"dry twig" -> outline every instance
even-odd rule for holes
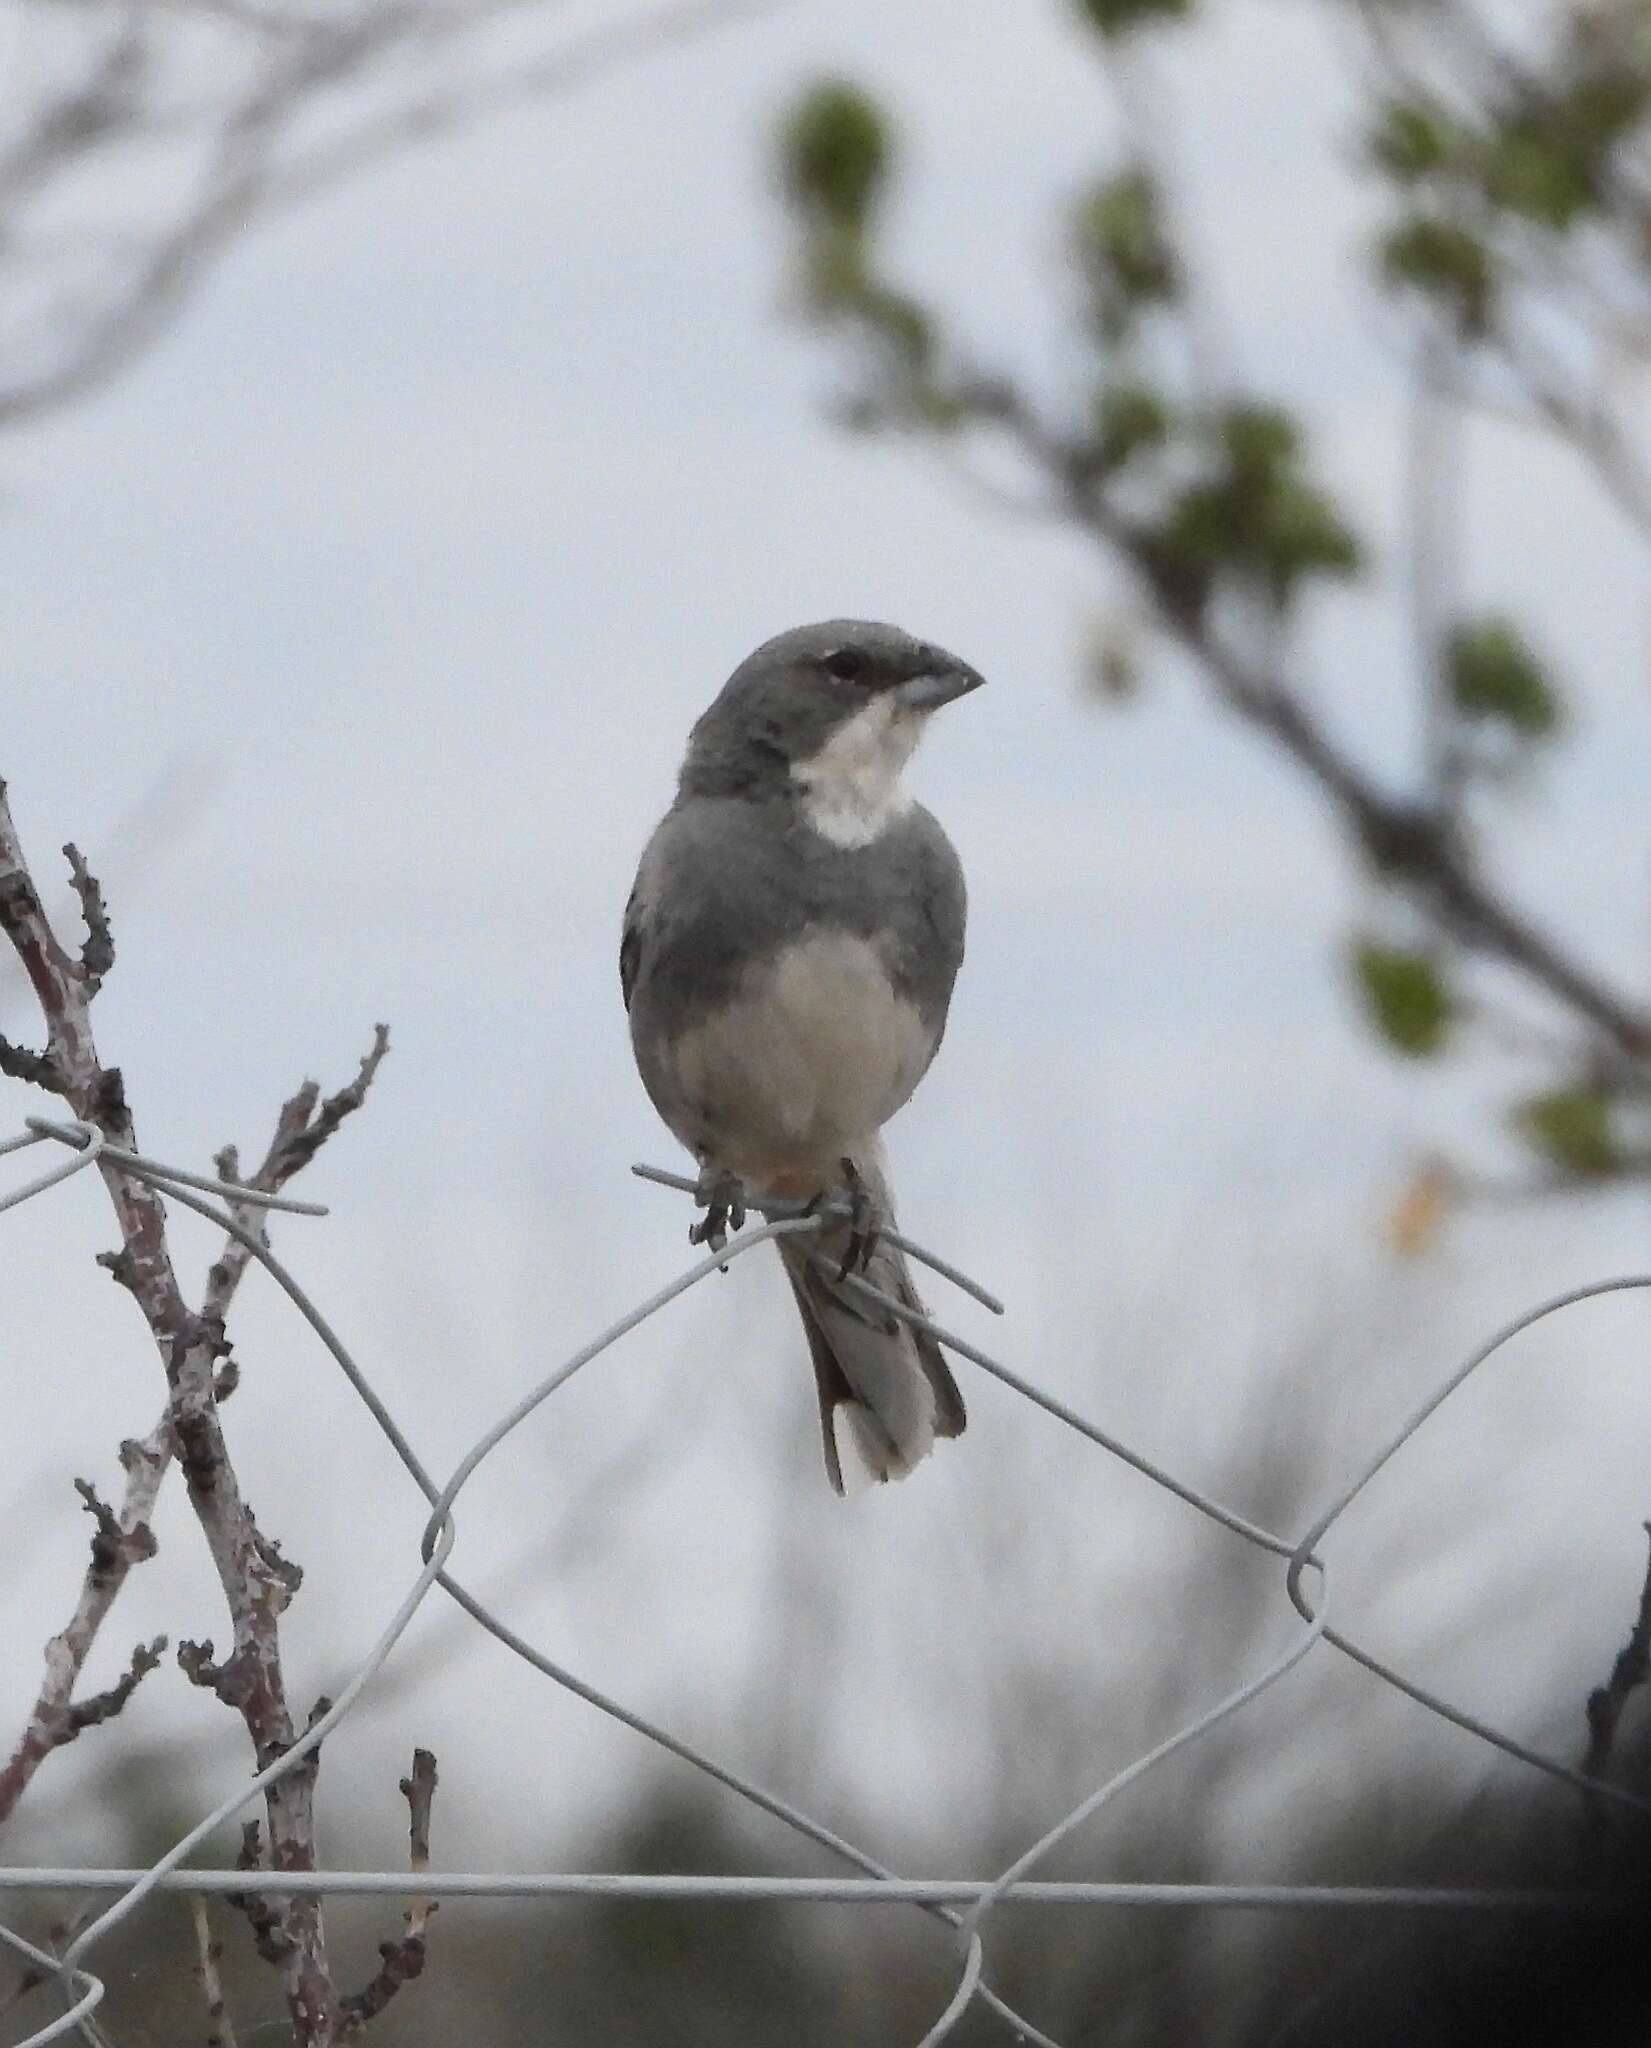
[[[346,2036],[360,2031],[380,2015],[402,1986],[421,1975],[426,1957],[426,1932],[437,1902],[427,1897],[416,1895],[405,1919],[405,1930],[399,1940],[380,1943],[381,1967],[364,1989],[343,1999]],[[432,1752],[415,1748],[411,1776],[401,1779],[399,1789],[408,1802],[410,1821],[410,1868],[415,1876],[429,1871],[429,1836],[431,1804],[438,1780],[436,1760]]]

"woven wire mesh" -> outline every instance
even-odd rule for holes
[[[1471,1375],[1516,1335],[1573,1303],[1651,1287],[1651,1275],[1614,1276],[1549,1297],[1506,1323],[1444,1377],[1351,1475],[1296,1538],[1272,1532],[1179,1478],[941,1323],[860,1284],[883,1309],[929,1331],[947,1348],[1247,1544],[1275,1557],[1299,1626],[1285,1652],[1094,1789],[989,1880],[905,1879],[840,1833],[582,1679],[516,1633],[448,1571],[457,1536],[452,1507],[489,1455],[549,1397],[634,1330],[717,1271],[769,1239],[818,1232],[830,1214],[775,1211],[647,1297],[555,1367],[479,1437],[443,1483],[432,1478],[361,1366],[283,1262],[222,1203],[320,1216],[323,1207],[200,1176],[115,1147],[88,1124],[31,1118],[21,1134],[0,1144],[0,1156],[55,1142],[67,1155],[0,1199],[0,1213],[41,1195],[102,1160],[221,1228],[268,1271],[336,1363],[429,1505],[419,1570],[370,1650],[331,1705],[282,1756],[239,1785],[145,1870],[0,1866],[0,1889],[117,1894],[55,1955],[0,1924],[0,1941],[62,1989],[66,2010],[17,2046],[43,2048],[74,2033],[97,2043],[92,2015],[106,1988],[88,1963],[94,1948],[157,1890],[209,1894],[245,1890],[248,1874],[191,1867],[189,1855],[261,1790],[302,1763],[353,1709],[435,1587],[534,1670],[822,1848],[858,1876],[830,1878],[339,1871],[267,1874],[256,1880],[265,1893],[606,1897],[911,1904],[951,1925],[961,1954],[957,1987],[915,2048],[940,2048],[976,1999],[996,2010],[1022,2041],[1061,2048],[994,1991],[987,1970],[987,1922],[1003,1900],[1042,1905],[1540,1912],[1618,1911],[1612,1899],[1526,1889],[1048,1882],[1033,1875],[1053,1850],[1138,1780],[1261,1697],[1320,1645],[1330,1645],[1427,1711],[1592,1799],[1650,1814],[1651,1801],[1550,1758],[1422,1686],[1331,1624],[1325,1540],[1350,1504]],[[943,1259],[902,1237],[907,1253],[990,1308],[1001,1307],[990,1294]],[[643,1177],[686,1190],[692,1182],[641,1167]]]

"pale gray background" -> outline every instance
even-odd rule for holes
[[[1060,8],[959,0],[801,4],[395,166],[240,248],[159,354],[87,408],[8,446],[4,515],[10,637],[2,767],[40,872],[73,835],[103,870],[122,951],[97,1015],[154,1152],[197,1164],[230,1135],[252,1148],[301,1074],[344,1079],[379,1016],[396,1040],[372,1103],[304,1186],[335,1213],[279,1237],[438,1470],[553,1360],[684,1262],[687,1205],[629,1181],[633,1157],[676,1163],[632,1073],[615,972],[619,908],[693,716],[751,644],[803,617],[890,616],[976,662],[992,685],[939,722],[913,778],[953,831],[972,882],[970,954],[941,1063],[892,1134],[906,1224],[1009,1296],[1003,1355],[1198,1480],[1248,1420],[1307,1433],[1332,1479],[1463,1345],[1549,1288],[1649,1259],[1635,1204],[1462,1219],[1422,1271],[1394,1270],[1379,1224],[1414,1152],[1440,1139],[1495,1150],[1487,1076],[1397,1069],[1361,1033],[1333,969],[1359,890],[1316,805],[1170,669],[1126,712],[1086,703],[1074,678],[1086,620],[1122,595],[1068,537],[996,521],[917,449],[845,441],[823,417],[838,372],[785,321],[784,245],[764,166],[776,109],[822,68],[854,70],[901,107],[912,161],[893,242],[983,347],[1059,370],[1060,202],[1104,159],[1115,129],[1104,85]],[[607,1358],[499,1456],[461,1512],[461,1568],[581,1670],[758,1765],[763,1741],[740,1718],[791,1629],[841,1599],[840,1707],[818,1765],[845,1805],[934,1814],[979,1764],[979,1697],[954,1681],[1031,1647],[1096,1704],[1096,1754],[1070,1762],[1071,1797],[1127,1754],[1146,1675],[1178,1656],[1171,1618],[1213,1536],[1012,1399],[969,1378],[975,1426],[911,1484],[844,1509],[825,1494],[802,1347],[764,1254]],[[1343,1607],[1479,1709],[1538,1733],[1548,1703],[1597,1678],[1631,1611],[1645,1494],[1645,1310],[1593,1308],[1497,1367],[1348,1528]],[[1395,540],[1401,327],[1364,284],[1349,106],[1310,9],[1232,4],[1171,65],[1185,201],[1250,377],[1306,403],[1324,463],[1382,551]],[[1638,555],[1557,457],[1487,432],[1472,438],[1470,584],[1572,655],[1589,706],[1551,789],[1517,798],[1518,866],[1534,896],[1619,969],[1646,961],[1646,600]],[[0,1578],[0,1732],[17,1725],[84,1554],[70,1475],[115,1482],[114,1441],[152,1421],[160,1379],[128,1305],[89,1264],[110,1233],[100,1190],[89,1181],[6,1220],[0,1351],[21,1458],[0,1495],[11,1566]],[[366,1758],[367,1832],[328,1842],[339,1861],[394,1853],[394,1769],[415,1738],[442,1752],[445,1860],[568,1861],[565,1820],[618,1800],[636,1747],[444,1620],[415,1630],[406,1677],[328,1749],[333,1796]],[[336,1678],[415,1572],[418,1504],[316,1347],[255,1277],[239,1318],[247,1384],[230,1417],[252,1500],[313,1576],[290,1625],[300,1695]],[[203,1802],[241,1765],[227,1716],[165,1672],[120,1725],[42,1777],[30,1843],[98,1857],[96,1804],[57,1805],[128,1743],[185,1730],[204,1747]],[[1314,623],[1321,687],[1339,725],[1398,765],[1409,743],[1399,612],[1362,602]],[[192,1528],[169,1493],[160,1562],[137,1577],[104,1656],[151,1629],[225,1634]],[[1336,1393],[1291,1424],[1265,1390],[1307,1344]],[[986,1499],[1023,1526],[1020,1570],[977,1540]],[[581,1477],[636,1438],[638,1483],[581,1497]],[[1394,1740],[1433,1742],[1396,1706]],[[9,1123],[36,1105],[0,1083]]]

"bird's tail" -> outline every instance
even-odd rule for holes
[[[835,1221],[816,1234],[785,1237],[777,1241],[807,1333],[819,1397],[825,1462],[832,1486],[840,1494],[857,1484],[905,1477],[932,1448],[935,1438],[961,1435],[967,1421],[962,1397],[935,1339],[891,1314],[838,1278],[852,1233],[848,1221]],[[916,1310],[923,1310],[903,1253],[885,1239],[879,1242],[862,1277],[872,1286]],[[855,1160],[863,1186],[884,1222],[893,1223],[892,1200],[880,1144]]]

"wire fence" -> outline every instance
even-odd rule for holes
[[[350,1383],[430,1507],[418,1572],[379,1637],[329,1708],[276,1760],[239,1785],[146,1870],[0,1867],[0,1890],[117,1894],[54,1955],[0,1923],[0,1941],[62,1990],[66,2011],[17,2045],[42,2048],[75,2032],[94,2045],[100,2038],[91,2017],[106,1988],[87,1963],[97,1945],[155,1892],[240,1893],[253,1884],[275,1899],[302,1894],[612,1898],[910,1904],[947,1922],[962,1954],[956,1990],[915,2048],[939,2048],[978,1998],[1036,2048],[1063,2048],[993,1990],[985,1967],[988,1918],[1005,1899],[1043,1906],[1570,1913],[1623,1911],[1616,1898],[1573,1892],[1456,1888],[1048,1882],[1032,1875],[1046,1856],[1135,1782],[1260,1697],[1323,1643],[1347,1656],[1428,1711],[1593,1800],[1651,1815],[1651,1801],[1543,1754],[1454,1705],[1381,1660],[1331,1622],[1324,1541],[1346,1509],[1461,1385],[1514,1336],[1577,1302],[1651,1287],[1651,1275],[1623,1275],[1567,1290],[1516,1316],[1445,1376],[1295,1539],[1268,1530],[1180,1479],[947,1327],[859,1281],[862,1292],[1209,1519],[1280,1562],[1284,1592],[1301,1625],[1286,1651],[1202,1714],[1093,1790],[991,1880],[906,1879],[812,1816],[591,1685],[517,1634],[450,1573],[456,1500],[498,1445],[576,1374],[693,1287],[767,1240],[818,1232],[832,1215],[777,1209],[652,1294],[559,1364],[481,1435],[444,1483],[432,1479],[363,1369],[284,1263],[226,1206],[324,1216],[324,1207],[184,1171],[114,1146],[88,1123],[31,1118],[0,1156],[45,1144],[63,1146],[68,1156],[0,1198],[0,1213],[41,1195],[102,1160],[214,1224],[259,1262],[293,1303]],[[304,1762],[351,1710],[436,1586],[533,1669],[789,1827],[859,1875],[829,1878],[338,1871],[260,1874],[191,1867],[190,1855],[255,1795]],[[909,1239],[897,1239],[909,1255],[996,1312],[1002,1306],[976,1282]],[[684,1178],[639,1166],[637,1174],[670,1187],[692,1189]]]

